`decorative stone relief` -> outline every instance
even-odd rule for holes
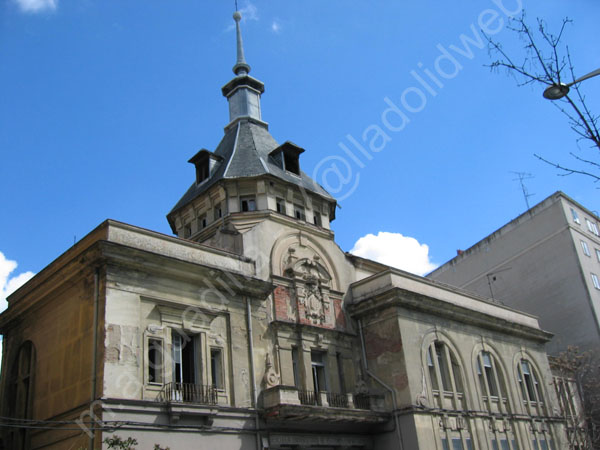
[[[330,275],[320,262],[320,257],[314,253],[311,257],[297,258],[295,248],[289,248],[288,253],[284,262],[284,274],[289,277],[294,279],[295,292],[298,303],[304,307],[304,317],[313,324],[318,325],[325,323],[329,314],[330,305],[329,294],[329,286],[331,279]]]
[[[276,386],[280,384],[280,376],[273,367],[273,365],[271,361],[271,357],[269,352],[267,352],[266,357],[266,363],[265,361],[266,367],[265,374],[263,378],[264,385],[269,388]]]
[[[357,395],[368,395],[369,393],[369,389],[367,383],[361,378],[359,378],[355,386],[354,391]]]

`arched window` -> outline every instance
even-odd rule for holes
[[[529,360],[522,359],[518,367],[518,379],[521,390],[523,401],[531,403],[543,403],[543,398],[541,394],[538,379]]]
[[[517,378],[521,393],[523,403],[528,414],[532,416],[543,416],[548,415],[547,406],[544,399],[542,386],[539,382],[540,378],[535,366],[530,360],[524,358],[519,360],[517,367]]]
[[[27,419],[31,418],[33,382],[35,359],[35,353],[34,346],[30,340],[22,344],[16,357],[13,364],[9,384],[9,396],[8,409],[9,417],[20,419]],[[28,448],[28,437],[25,429],[15,429],[10,432],[9,439],[9,448],[20,449]]]
[[[476,360],[476,369],[483,398],[485,405],[490,412],[497,413],[510,413],[510,408],[507,397],[507,390],[504,376],[498,362],[492,353],[488,351],[480,351]]]
[[[447,344],[439,340],[435,340],[428,346],[426,356],[426,362],[428,369],[431,390],[434,398],[434,402],[441,408],[464,409],[464,394],[463,383],[459,364],[457,358]]]

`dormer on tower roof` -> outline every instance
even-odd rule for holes
[[[300,172],[299,155],[305,151],[305,150],[290,141],[287,141],[269,153],[270,158],[281,168],[286,171],[294,174],[300,176]]]
[[[211,174],[213,174],[218,167],[219,164],[224,158],[206,149],[202,149],[187,161],[194,165],[196,169],[196,183],[199,184],[210,178]]]

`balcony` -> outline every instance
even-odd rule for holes
[[[217,390],[214,386],[191,384],[193,383],[179,383],[173,382],[165,385],[164,387],[157,397],[157,401],[169,403],[188,403],[208,405],[216,405],[218,399]]]
[[[189,383],[180,383],[172,382],[165,385],[157,397],[156,401],[164,403],[171,422],[178,422],[182,416],[195,416],[201,419],[205,425],[211,425],[216,412],[216,406],[218,402],[218,394],[217,390],[214,386],[200,385]]]
[[[279,385],[262,392],[263,417],[270,422],[279,421],[305,421],[326,423],[329,428],[333,423],[350,425],[363,423],[368,424],[386,423],[390,416],[385,407],[384,395],[366,395],[347,393],[348,394],[300,390],[292,386],[283,386]]]

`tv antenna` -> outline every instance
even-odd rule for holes
[[[501,273],[509,270],[513,268],[511,267],[506,267],[495,271],[487,273],[486,276],[490,292],[491,300],[495,302],[496,302],[496,298],[495,300],[494,295],[492,284],[494,282],[497,280],[497,275]],[[502,304],[504,304],[499,300],[497,301]]]
[[[526,180],[535,178],[531,173],[523,172],[510,172],[518,176],[512,181],[519,181],[528,210],[530,209],[529,198],[536,194],[530,194],[524,182]]]

